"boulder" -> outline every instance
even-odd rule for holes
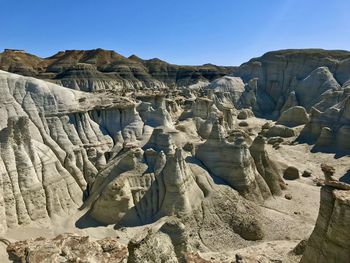
[[[240,110],[237,116],[237,119],[242,120],[244,120],[251,117],[254,117],[254,113],[249,109],[244,109]]]
[[[249,126],[248,122],[244,121],[242,121],[237,124],[241,127],[248,127]]]
[[[286,168],[283,174],[283,177],[288,180],[295,180],[300,178],[299,171],[296,167],[290,166]]]
[[[286,194],[285,195],[285,199],[290,200],[292,200],[292,195],[288,193]]]
[[[296,134],[294,130],[290,128],[283,125],[276,125],[267,130],[263,131],[263,135],[264,135],[267,137],[281,137],[286,138],[295,136]]]
[[[299,106],[295,106],[293,107],[292,107],[283,112],[282,113],[277,122],[277,124],[281,124],[286,126],[293,127],[305,124],[309,121],[309,118],[307,113],[304,107]]]
[[[302,174],[302,177],[311,177],[312,176],[312,172],[309,170],[304,170]]]

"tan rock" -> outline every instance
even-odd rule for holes
[[[349,261],[350,247],[349,248],[350,237],[347,225],[350,215],[350,191],[339,190],[330,186],[323,186],[321,189],[321,204],[318,217],[315,228],[309,240],[301,261],[302,263],[311,262],[316,262],[320,263],[327,262],[335,262],[344,263]]]
[[[286,126],[293,127],[305,124],[309,121],[309,118],[305,108],[304,108],[300,106],[294,106],[281,113],[281,115],[277,122],[277,124],[281,124]]]
[[[216,122],[208,139],[204,144],[198,146],[198,149],[196,153],[196,157],[203,162],[212,174],[221,178],[232,187],[248,197],[262,201],[263,199],[271,194],[266,183],[257,171],[253,158],[252,158],[247,145],[243,137],[237,138],[235,142],[231,143],[226,140],[225,136],[225,132],[220,124]]]
[[[300,178],[299,170],[296,167],[290,166],[286,168],[284,172],[283,177],[288,180],[295,180]]]
[[[10,258],[15,262],[49,263],[68,262],[99,262],[103,263],[114,262],[118,262],[122,263],[127,262],[128,256],[128,251],[127,247],[120,244],[116,238],[106,238],[98,240],[94,240],[86,236],[81,236],[73,234],[63,234],[52,239],[40,238],[33,240],[20,241],[10,244],[7,249]]]

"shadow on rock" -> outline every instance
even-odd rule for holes
[[[342,182],[350,184],[350,169],[341,177],[340,177],[339,181]]]
[[[90,215],[90,211],[88,211],[76,221],[75,226],[80,229],[83,229],[93,227],[106,226],[106,225],[96,220]]]

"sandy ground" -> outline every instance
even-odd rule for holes
[[[350,165],[350,156],[344,156],[339,158],[333,153],[311,153],[311,146],[306,144],[297,144],[295,145],[283,145],[277,150],[273,149],[271,145],[267,145],[267,150],[271,159],[277,162],[281,175],[286,167],[291,165],[297,167],[301,173],[308,168],[312,173],[312,177],[306,178],[302,178],[292,181],[285,181],[288,185],[282,196],[271,198],[265,202],[262,208],[262,212],[266,219],[265,226],[266,239],[262,242],[256,242],[256,245],[235,251],[234,247],[229,251],[218,253],[208,253],[201,256],[206,258],[214,258],[220,262],[231,262],[237,252],[243,255],[253,254],[272,260],[282,260],[282,262],[298,262],[300,257],[294,257],[288,254],[296,245],[299,241],[308,237],[312,231],[318,214],[320,194],[320,187],[316,186],[313,179],[324,177],[319,165],[324,162],[336,167],[336,176],[340,178],[349,173]],[[49,222],[31,225],[8,230],[8,232],[3,236],[11,241],[40,237],[53,237],[61,233],[78,233],[82,235],[88,235],[92,238],[101,238],[109,236],[118,237],[121,243],[126,243],[131,238],[136,235],[141,231],[145,231],[145,227],[131,228],[126,228],[118,231],[113,229],[113,226],[96,226],[95,222],[84,221],[82,224],[91,225],[82,229],[76,226],[76,222],[84,215],[85,211],[78,211],[75,215],[63,218],[58,217]],[[251,132],[257,133],[259,129],[267,120],[251,118],[247,121]],[[0,242],[0,262],[8,262],[6,250],[6,246]],[[292,196],[292,200],[287,200],[284,195],[288,193]],[[293,138],[286,141],[293,141]]]
[[[279,240],[277,241],[269,241],[260,243],[246,248],[219,253],[199,253],[201,257],[207,260],[211,260],[212,262],[216,262],[229,263],[236,262],[235,258],[237,254],[241,256],[246,260],[248,259],[253,260],[248,262],[258,262],[263,263],[268,262],[268,263],[272,262],[295,263],[300,261],[301,257],[294,255],[290,252],[298,243],[298,241]]]

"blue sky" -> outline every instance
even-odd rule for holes
[[[308,48],[313,47],[329,49],[350,49],[350,0],[199,0],[101,0],[97,1],[89,0],[0,0],[0,48],[20,48],[43,57],[50,56],[60,50],[71,49],[85,49],[102,48],[115,50],[125,56],[134,54],[147,59],[157,57],[172,63],[189,65],[211,63],[222,65],[238,65],[253,57],[259,56],[268,51],[289,48]]]

